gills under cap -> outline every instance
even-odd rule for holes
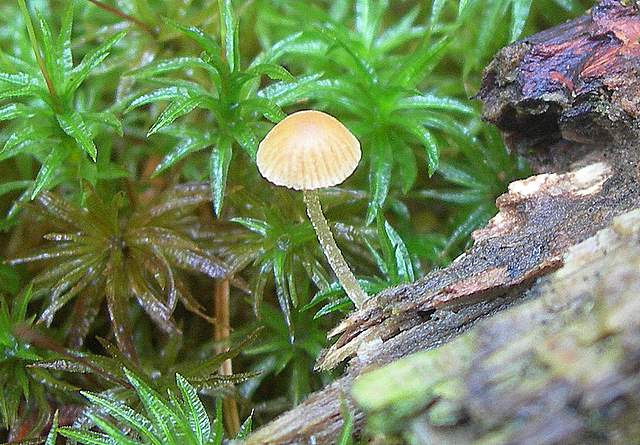
[[[311,190],[338,185],[353,173],[361,158],[360,144],[353,134],[337,119],[323,112],[309,110],[292,113],[274,127],[259,145],[257,156],[257,165],[261,175],[274,184],[298,190]]]

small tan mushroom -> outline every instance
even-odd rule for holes
[[[302,191],[308,214],[327,259],[343,288],[356,307],[360,308],[367,297],[352,273],[334,239],[328,224],[323,214],[317,189],[338,185],[348,178],[356,168],[361,158],[360,144],[353,134],[339,121],[326,113],[309,110],[294,113],[280,122],[271,130],[260,144],[257,153],[257,165],[261,175],[274,184]]]

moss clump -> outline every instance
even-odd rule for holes
[[[386,286],[408,282],[450,262],[469,242],[469,233],[495,214],[494,200],[511,180],[528,173],[521,160],[507,152],[496,131],[481,122],[477,104],[469,99],[478,86],[481,69],[495,50],[521,35],[575,16],[587,6],[579,0],[493,1],[434,2],[369,0],[309,1],[172,0],[90,1],[21,0],[0,5],[0,151],[0,290],[11,307],[32,282],[34,295],[26,306],[25,320],[41,320],[35,327],[16,321],[3,326],[0,335],[14,338],[18,349],[36,345],[51,375],[83,389],[131,399],[131,389],[120,368],[132,370],[156,390],[165,390],[162,381],[178,362],[195,363],[215,356],[233,360],[238,379],[223,372],[211,387],[198,386],[206,408],[213,413],[211,397],[237,398],[241,419],[253,414],[254,423],[263,423],[330,381],[334,375],[313,372],[314,360],[327,343],[326,334],[352,308],[328,266],[306,218],[301,196],[271,186],[259,176],[255,163],[256,145],[281,118],[302,108],[324,110],[344,122],[362,144],[363,162],[346,184],[322,192],[323,207],[336,240],[365,291],[373,294]],[[0,433],[0,441],[44,436],[40,421],[60,409],[59,424],[87,421],[86,415],[66,408],[87,403],[75,393],[63,396],[44,388],[42,380],[24,380],[0,393],[0,406],[11,405]],[[213,339],[216,314],[228,314],[231,335]],[[232,284],[228,296],[217,294],[215,280]],[[241,340],[261,326],[258,337],[251,344]]]

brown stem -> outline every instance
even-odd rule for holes
[[[25,0],[19,0],[19,6],[24,17],[27,29],[33,52],[52,99],[54,107],[59,108],[60,106],[59,98],[57,94],[51,78],[48,72],[42,55],[40,46],[36,36],[30,13]]]
[[[151,155],[144,163],[141,174],[141,179],[147,184],[151,186],[148,189],[141,193],[139,201],[143,203],[148,203],[164,189],[167,182],[165,178],[158,176],[154,178],[153,173],[156,167],[160,162],[160,157]]]
[[[87,0],[92,3],[98,7],[119,17],[126,20],[131,22],[139,27],[154,37],[156,34],[152,28],[148,25],[142,21],[132,16],[127,14],[115,7],[107,4],[99,0]]]
[[[216,352],[221,353],[225,352],[229,349],[225,342],[229,337],[230,331],[229,297],[230,287],[229,280],[216,280],[214,291],[214,304],[215,318],[217,322],[214,326],[214,338],[216,342]],[[226,397],[223,401],[223,413],[226,430],[230,437],[235,437],[240,429],[240,420],[236,400],[232,397]],[[233,372],[231,359],[227,359],[221,365],[219,371],[220,375],[232,375]]]
[[[125,189],[129,200],[131,205],[133,208],[137,207],[139,203],[139,199],[138,195],[135,190],[133,182],[129,179],[127,177],[124,182],[125,182]]]

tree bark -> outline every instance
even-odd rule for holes
[[[369,429],[392,433],[418,444],[559,444],[566,445],[636,444],[640,436],[640,302],[640,210],[634,210],[615,219],[612,225],[570,249],[563,256],[564,268],[539,281],[527,292],[525,303],[479,323],[467,333],[440,348],[416,354],[357,378],[352,389],[352,396],[368,414]]]
[[[349,366],[345,376],[256,432],[249,439],[247,444],[334,443],[342,425],[340,410],[342,398],[354,412],[356,429],[361,428],[365,417],[350,393],[354,381],[370,379],[370,375],[358,376],[414,352],[431,348],[436,360],[442,354],[461,362],[471,353],[472,360],[481,361],[489,350],[498,352],[507,344],[532,346],[547,340],[543,331],[538,339],[527,334],[551,318],[557,326],[558,341],[581,326],[575,317],[565,317],[562,311],[549,312],[544,304],[518,304],[540,295],[545,304],[567,304],[567,288],[541,288],[543,277],[553,272],[556,277],[582,266],[594,286],[604,285],[595,265],[610,273],[623,273],[618,267],[628,253],[618,244],[604,256],[595,253],[586,260],[572,254],[580,243],[596,242],[599,230],[610,231],[615,217],[640,207],[639,154],[638,147],[640,105],[640,17],[635,7],[616,0],[602,0],[585,16],[528,38],[502,50],[486,70],[479,97],[485,104],[485,118],[503,130],[508,146],[528,158],[538,175],[510,184],[508,192],[497,199],[498,213],[485,228],[474,232],[474,245],[445,269],[433,272],[413,284],[385,290],[349,316],[330,334],[338,339],[319,359],[318,368],[329,369],[348,359]],[[558,421],[545,423],[544,416],[519,422],[512,421],[514,413],[528,408],[528,398],[539,395],[539,400],[557,403],[561,412],[577,400],[601,397],[596,408],[615,408],[606,399],[607,387],[569,385],[580,397],[553,398],[554,391],[567,390],[565,386],[539,388],[534,391],[514,384],[516,397],[503,391],[484,391],[496,399],[482,399],[465,379],[473,377],[474,368],[461,367],[457,376],[459,384],[468,386],[457,401],[460,414],[455,420],[466,428],[452,429],[456,435],[462,431],[471,442],[487,437],[487,432],[508,429],[509,434],[494,443],[539,443],[534,439],[559,437],[579,440],[592,411],[578,412],[571,427],[559,432]],[[614,309],[637,307],[616,305],[626,291],[624,286],[608,286],[609,292],[574,303],[588,311],[589,301]],[[453,353],[460,339],[446,345],[471,327],[474,338],[485,338],[480,349]],[[521,329],[518,323],[485,322],[474,328],[475,323],[510,307],[504,317],[518,319],[528,329]],[[637,325],[618,324],[616,333],[638,341]],[[505,381],[511,382],[520,371],[505,361]],[[390,405],[368,406],[364,396],[357,401],[371,412],[384,412]],[[488,371],[477,381],[481,389],[488,385],[493,375]],[[428,418],[411,426],[434,432]],[[617,426],[604,423],[598,434],[615,433]],[[378,387],[383,397],[396,384],[389,381]],[[417,404],[426,411],[439,404],[425,396],[426,404]],[[637,387],[630,385],[617,390],[622,396],[630,395]],[[632,366],[625,360],[617,360],[616,366]],[[493,423],[485,429],[482,414]],[[559,343],[554,353],[561,355],[564,347]],[[485,337],[486,326],[495,326]],[[573,370],[571,359],[564,366]],[[499,360],[511,360],[508,353]],[[556,383],[548,374],[545,381]]]

